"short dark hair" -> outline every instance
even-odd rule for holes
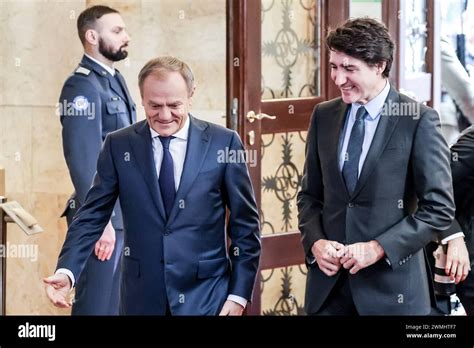
[[[341,26],[329,32],[326,38],[326,44],[329,50],[339,51],[355,58],[362,60],[371,66],[386,62],[386,66],[383,72],[383,76],[388,78],[392,64],[395,45],[385,25],[374,19],[365,17],[348,20]]]
[[[99,5],[93,6],[88,8],[81,13],[78,18],[77,23],[78,34],[81,41],[83,45],[86,43],[85,34],[89,29],[94,29],[97,20],[101,18],[104,15],[112,13],[118,13],[120,12],[107,6]]]

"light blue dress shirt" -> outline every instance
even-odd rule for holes
[[[357,111],[361,106],[365,107],[368,113],[367,117],[364,119],[365,129],[362,151],[359,162],[359,168],[358,175],[359,177],[372,142],[381,116],[382,109],[390,91],[390,85],[388,80],[383,90],[374,98],[364,105],[356,103],[352,103],[345,125],[343,142],[339,156],[339,169],[342,171],[346,156],[349,140],[354,123]]]

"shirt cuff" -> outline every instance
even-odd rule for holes
[[[68,276],[71,282],[71,289],[74,288],[75,283],[75,279],[73,273],[68,269],[62,268],[60,268],[56,270],[55,274],[64,274]]]
[[[452,240],[459,237],[465,237],[464,233],[462,232],[458,232],[454,234],[447,237],[443,239],[442,238],[441,244],[443,244],[443,245],[448,243],[448,241]]]
[[[235,302],[240,305],[244,308],[246,307],[248,301],[246,299],[239,296],[230,294],[229,296],[228,294],[227,300],[229,300]]]

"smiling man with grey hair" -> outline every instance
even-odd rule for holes
[[[234,131],[198,119],[189,113],[195,89],[193,74],[188,65],[175,57],[159,57],[148,62],[139,74],[139,83],[146,120],[107,136],[98,161],[97,173],[84,205],[71,225],[58,262],[58,267],[70,270],[74,277],[79,277],[86,259],[101,231],[106,225],[118,196],[122,207],[125,230],[125,248],[121,289],[121,314],[133,315],[241,315],[251,297],[258,268],[260,252],[260,229],[258,212],[246,163],[218,161],[218,152],[227,147],[236,151],[243,151],[243,146],[239,137]],[[54,304],[61,307],[68,306],[66,295],[71,286],[70,279],[63,274],[56,274],[48,279],[47,295]]]

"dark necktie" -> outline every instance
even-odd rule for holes
[[[365,107],[362,106],[357,110],[355,122],[352,129],[348,145],[342,172],[349,194],[353,193],[357,183],[360,157],[362,152],[362,147],[364,139],[365,127],[364,120],[367,114]]]
[[[163,157],[160,170],[159,179],[159,184],[162,197],[164,204],[167,217],[169,217],[175,198],[176,194],[175,190],[174,169],[173,159],[169,150],[170,141],[174,138],[173,136],[165,137],[159,137],[162,144],[163,150]]]

